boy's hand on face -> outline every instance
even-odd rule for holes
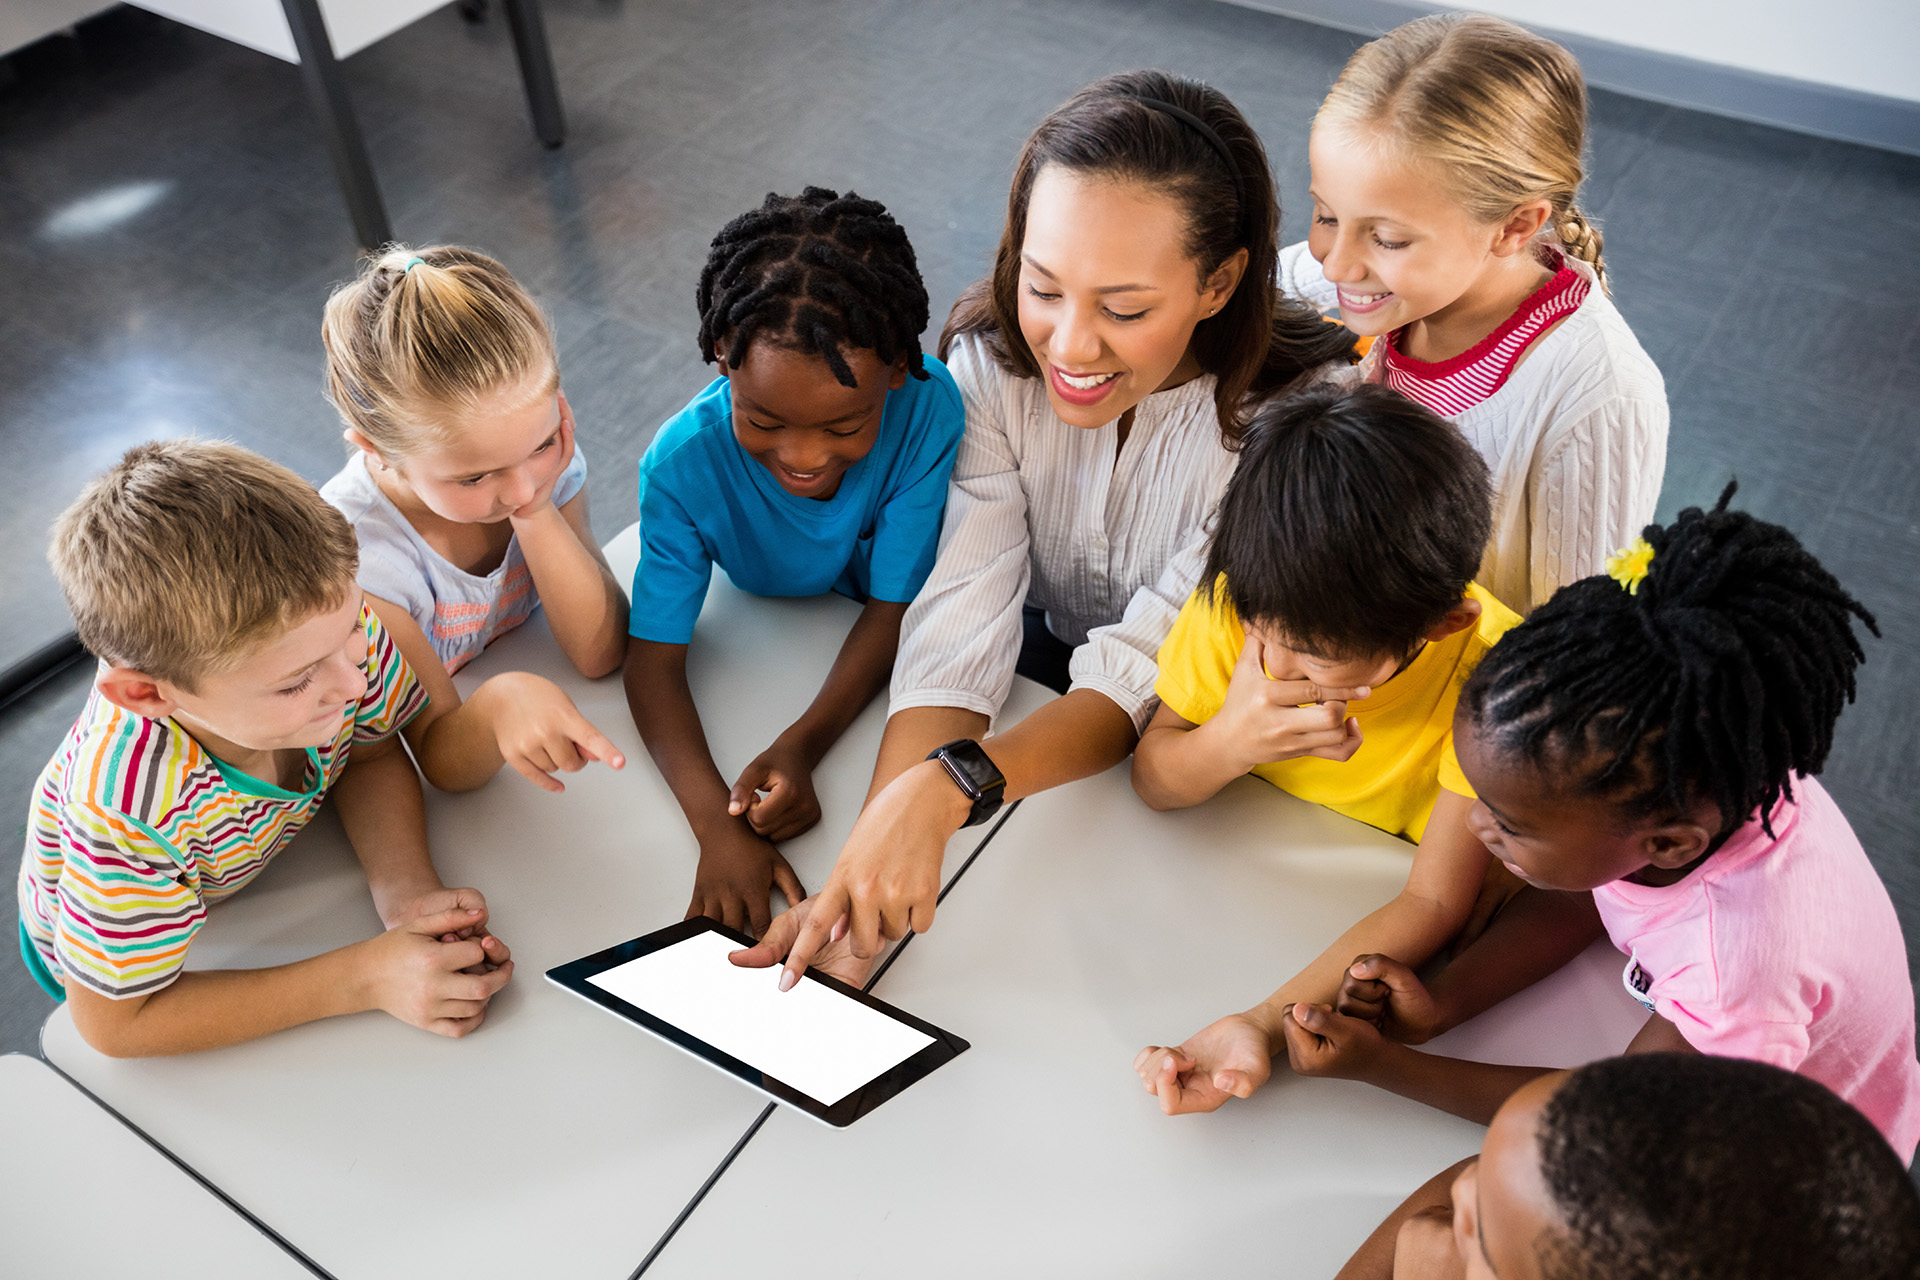
[[[503,944],[488,936],[459,937],[462,931],[483,927],[485,911],[473,908],[455,908],[400,924],[363,944],[370,1004],[412,1025],[449,1037],[463,1037],[481,1025],[489,1001],[510,979],[514,968]]]
[[[580,712],[567,694],[551,681],[525,672],[508,672],[487,681],[499,696],[493,726],[497,747],[504,761],[543,790],[564,793],[565,785],[551,775],[557,771],[576,772],[595,760],[617,770],[625,766],[624,754]]]
[[[1149,1046],[1137,1055],[1133,1065],[1147,1092],[1155,1094],[1165,1115],[1215,1111],[1231,1097],[1247,1098],[1268,1080],[1272,1069],[1270,1044],[1266,1031],[1242,1013],[1220,1019],[1176,1047]]]
[[[775,843],[796,837],[819,823],[821,811],[812,780],[811,764],[799,750],[778,741],[750,762],[733,785],[729,798],[729,815],[743,817],[756,834]]]
[[[1344,975],[1334,1006],[1340,1015],[1372,1024],[1387,1038],[1408,1045],[1423,1044],[1434,1035],[1442,1014],[1427,988],[1409,967],[1385,955],[1370,954],[1357,957]]]
[[[753,832],[742,822],[732,820],[716,824],[700,836],[700,854],[692,897],[685,918],[706,916],[758,938],[766,933],[772,917],[770,895],[777,886],[791,905],[802,902],[807,896],[790,865],[771,843]]]
[[[1363,740],[1357,720],[1347,714],[1348,701],[1367,698],[1370,688],[1325,688],[1307,680],[1276,680],[1267,676],[1261,642],[1249,631],[1236,662],[1221,711],[1211,720],[1247,768],[1309,755],[1344,762],[1358,750]]]
[[[1302,1076],[1370,1080],[1381,1057],[1391,1046],[1371,1023],[1342,1015],[1326,1005],[1295,1003],[1282,1015],[1282,1028],[1292,1069]]]

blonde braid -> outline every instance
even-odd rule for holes
[[[1567,254],[1589,264],[1593,268],[1595,277],[1604,291],[1610,294],[1610,286],[1606,276],[1602,255],[1603,237],[1601,231],[1591,223],[1578,208],[1571,206],[1554,214],[1552,221],[1554,234]]]

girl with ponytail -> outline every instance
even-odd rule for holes
[[[1610,300],[1600,235],[1576,205],[1585,136],[1586,98],[1580,67],[1567,50],[1502,19],[1454,13],[1409,22],[1356,51],[1320,108],[1310,137],[1313,219],[1308,240],[1280,252],[1281,288],[1338,313],[1356,333],[1377,337],[1362,365],[1362,377],[1389,385],[1456,424],[1487,460],[1495,483],[1495,527],[1478,580],[1504,603],[1525,614],[1563,585],[1599,571],[1605,556],[1653,517],[1664,467],[1668,412],[1662,377]]]
[[[596,679],[619,667],[624,652],[628,605],[590,532],[584,468],[549,326],[539,307],[497,260],[460,246],[391,247],[367,259],[358,277],[334,290],[321,323],[328,396],[341,416],[351,459],[320,491],[352,524],[359,546],[358,585],[429,694],[436,717],[449,714],[420,763],[430,782],[446,791],[483,784],[505,762],[547,791],[565,790],[552,773],[577,771],[592,759],[620,768],[621,755],[551,680],[512,671],[489,680],[463,702],[450,675],[542,607],[556,642],[583,676]]]

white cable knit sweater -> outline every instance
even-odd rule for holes
[[[1494,530],[1477,580],[1509,606],[1524,615],[1563,584],[1603,571],[1605,557],[1632,540],[1653,517],[1663,477],[1669,416],[1662,376],[1597,282],[1579,308],[1540,341],[1493,395],[1451,419],[1488,462],[1494,485]],[[1328,312],[1338,306],[1337,294],[1303,242],[1281,250],[1278,286]],[[1380,347],[1375,346],[1356,372],[1376,381]],[[1569,256],[1568,265],[1591,281],[1591,267]]]

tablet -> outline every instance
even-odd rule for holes
[[[728,953],[754,944],[752,939],[706,917],[696,917],[547,971],[548,979],[795,1109],[837,1128],[848,1125],[969,1048],[967,1042],[830,976],[809,970],[788,993],[777,989],[782,967],[751,969],[732,965]]]

